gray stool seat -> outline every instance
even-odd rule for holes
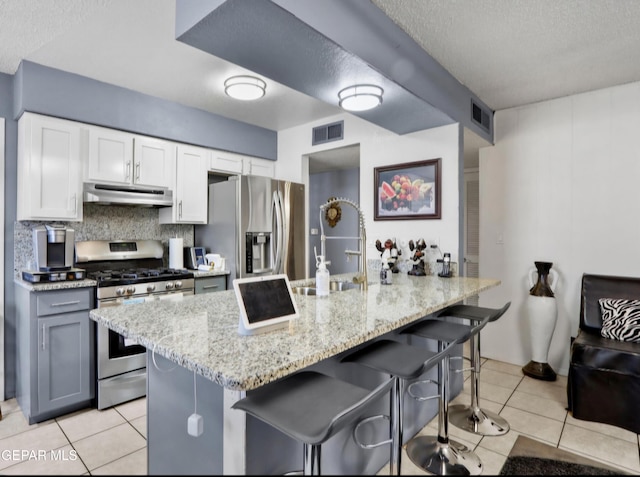
[[[242,410],[274,427],[290,437],[304,444],[304,474],[308,475],[320,473],[320,445],[338,432],[359,419],[367,403],[385,395],[391,388],[395,379],[389,379],[373,390],[369,390],[341,380],[312,371],[304,371],[248,392],[246,397],[236,402],[231,408]]]
[[[449,376],[450,357],[448,353],[438,365],[439,376],[438,380],[440,391],[438,419],[438,436],[418,436],[410,440],[407,445],[407,454],[415,465],[434,474],[443,475],[457,474],[462,475],[479,475],[482,471],[482,463],[475,453],[459,442],[449,439],[448,428]],[[425,319],[404,329],[402,333],[429,339],[437,340],[439,350],[463,343],[479,332],[489,321],[488,315],[472,324],[456,323],[438,319]]]
[[[449,410],[449,421],[457,427],[472,433],[485,436],[496,436],[506,434],[510,429],[508,422],[502,417],[495,413],[481,408],[479,402],[479,377],[481,368],[480,345],[480,333],[470,337],[471,385],[471,405],[458,404],[451,406]],[[469,305],[455,305],[447,308],[437,315],[440,318],[457,317],[477,322],[488,318],[488,322],[494,322],[504,314],[510,306],[510,301],[501,308],[496,309]]]
[[[434,352],[423,348],[388,340],[379,340],[343,357],[342,362],[356,363],[397,378],[390,398],[391,431],[391,442],[389,468],[390,475],[400,475],[403,437],[403,422],[404,416],[403,403],[406,381],[417,378],[425,372],[439,363],[448,351],[444,349],[439,352]]]
[[[453,305],[442,310],[437,316],[440,317],[457,317],[475,320],[482,320],[489,314],[489,322],[495,321],[499,318],[506,312],[510,305],[510,302],[503,307],[499,309],[460,304],[461,305]]]
[[[421,347],[413,346],[389,340],[379,340],[367,346],[344,357],[341,362],[355,362],[373,369],[408,380],[417,378],[427,370],[437,364],[442,357],[442,353],[433,352]]]

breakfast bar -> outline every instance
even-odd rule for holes
[[[314,369],[366,387],[374,387],[382,378],[375,373],[339,363],[340,355],[374,339],[392,335],[408,324],[500,284],[496,279],[426,276],[418,277],[397,274],[391,286],[370,281],[366,292],[358,288],[334,292],[327,297],[295,295],[300,317],[290,322],[287,328],[253,336],[243,336],[238,333],[239,308],[232,290],[211,294],[183,296],[176,300],[157,301],[131,306],[95,309],[89,313],[92,319],[147,348],[147,408],[148,474],[260,474],[283,473],[301,468],[302,450],[298,444],[241,411],[232,410],[231,405],[254,389],[303,369]],[[354,443],[350,432],[344,431],[323,445],[324,471],[328,473],[356,474],[377,473],[388,460],[388,446],[365,450]],[[406,438],[419,431],[437,412],[436,402],[408,403]],[[203,417],[203,433],[197,437],[188,433],[187,420],[193,413]],[[384,439],[384,427],[369,430],[372,441]],[[389,401],[378,403],[372,414],[387,413]],[[454,396],[462,387],[461,373],[451,389]],[[314,285],[312,280],[292,281],[292,286]],[[333,276],[332,280],[349,280],[351,276]]]

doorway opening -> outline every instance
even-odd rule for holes
[[[464,176],[464,186],[463,195],[464,211],[463,226],[464,276],[478,278],[480,265],[479,246],[480,207],[479,194],[479,148],[491,146],[490,143],[465,127],[463,136]],[[479,297],[476,295],[465,300],[467,305],[477,305]]]
[[[308,155],[308,197],[309,247],[308,270],[311,277],[315,276],[316,263],[314,249],[321,255],[320,224],[320,211],[319,207],[333,197],[350,199],[357,203],[360,203],[360,144],[331,149]],[[331,262],[328,267],[331,274],[354,273],[358,271],[358,258],[351,258],[343,252],[347,249],[359,248],[356,240],[348,239],[330,239],[325,242],[326,260]],[[339,220],[332,226],[323,216],[323,225],[325,236],[357,237],[359,232],[358,212],[352,207],[341,207]]]

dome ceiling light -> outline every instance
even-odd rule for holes
[[[265,95],[266,87],[266,83],[261,79],[253,76],[245,75],[231,76],[224,82],[225,92],[228,96],[235,99],[247,101],[259,99]]]
[[[365,111],[379,106],[382,102],[383,89],[379,86],[364,84],[366,85],[355,85],[343,89],[338,93],[339,101],[339,106],[348,111]]]

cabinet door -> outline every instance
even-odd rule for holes
[[[176,144],[168,141],[151,138],[136,136],[134,142],[134,157],[133,184],[165,187],[171,188],[175,172]]]
[[[245,174],[261,176],[273,178],[275,174],[275,165],[274,161],[264,159],[256,158],[245,158],[245,169],[244,167]]]
[[[207,196],[208,194],[207,163],[209,156],[209,150],[193,146],[177,145],[175,182],[173,186],[174,192],[174,205],[170,207],[164,207],[159,210],[159,224],[179,223],[206,224],[208,216],[207,210],[208,204]]]
[[[243,173],[243,157],[235,154],[217,150],[212,150],[210,159],[209,170],[226,172],[230,173],[241,174]]]
[[[81,145],[81,126],[73,122],[24,113],[19,123],[18,182],[18,193],[17,216],[18,220],[82,220]]]
[[[203,224],[207,223],[207,201],[208,185],[206,163],[209,153],[206,149],[184,146],[178,146],[176,177],[176,187],[175,191],[177,210],[176,222],[181,223],[196,223]]]
[[[90,370],[92,361],[90,357],[90,325],[87,311],[50,316],[46,318],[38,318],[38,342],[37,379],[38,413],[53,410],[87,400],[92,399],[94,383],[89,382],[91,375]]]
[[[89,130],[89,159],[85,177],[88,182],[123,184],[128,184],[132,183],[133,159],[133,135],[118,131],[92,126]]]

